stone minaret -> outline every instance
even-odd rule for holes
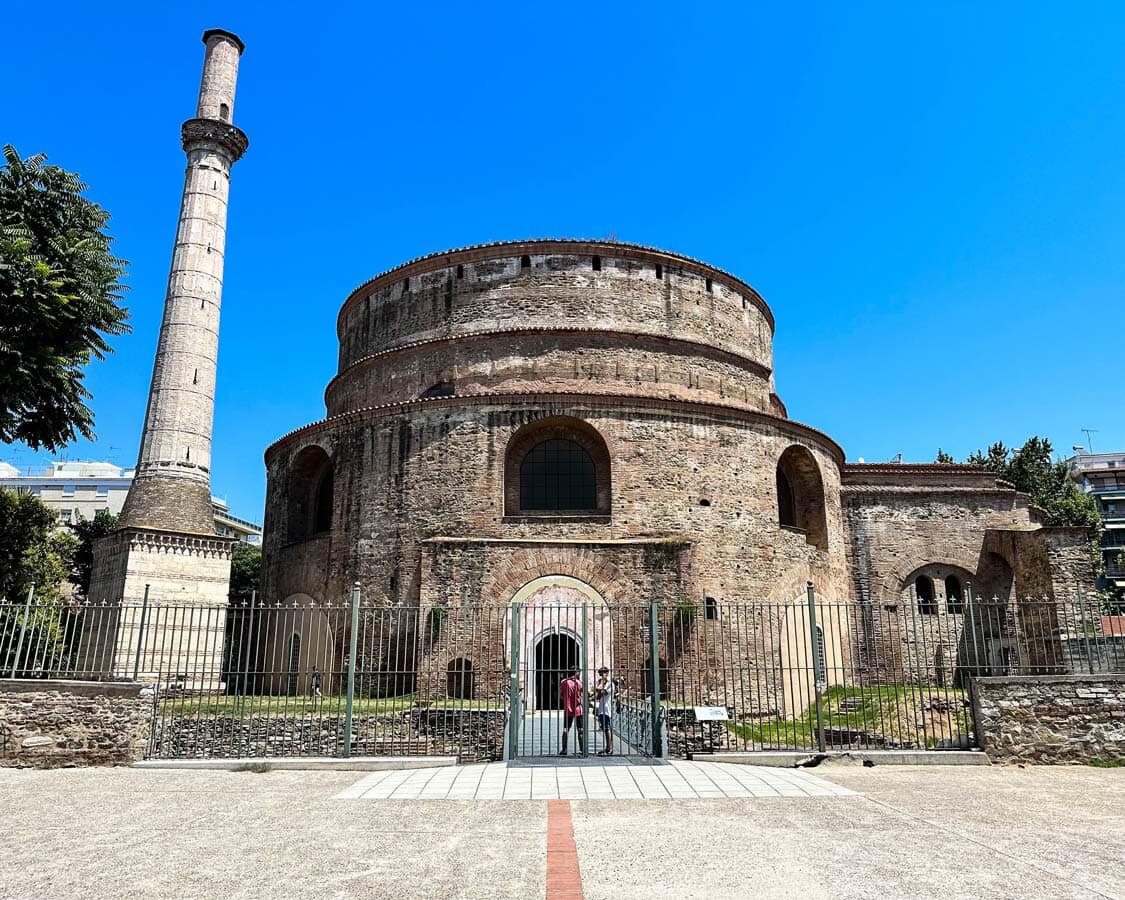
[[[234,33],[216,29],[203,33],[206,51],[196,116],[183,123],[181,134],[188,165],[135,477],[115,532],[95,544],[90,599],[97,604],[109,604],[108,610],[85,616],[81,656],[94,674],[153,676],[156,656],[143,648],[177,646],[179,657],[162,663],[186,675],[187,687],[212,688],[219,678],[233,539],[215,535],[210,488],[211,439],[230,171],[249,145],[246,135],[232,124],[237,73],[244,44]],[[139,617],[135,605],[147,595],[152,603],[176,604],[180,632],[173,645],[157,619]]]
[[[139,527],[208,535],[214,533],[210,487],[211,441],[228,200],[231,168],[247,149],[247,136],[232,124],[238,64],[244,45],[236,35],[215,28],[203,34],[206,51],[196,116],[182,125],[182,143],[187,156],[187,170],[136,474],[120,518],[121,527]]]

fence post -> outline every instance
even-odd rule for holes
[[[968,616],[973,650],[972,664],[969,668],[970,678],[979,676],[982,668],[978,643],[974,609],[974,598],[970,581],[966,583],[965,590]]]
[[[813,656],[814,695],[815,699],[818,750],[822,753],[826,751],[822,703],[822,686],[825,680],[825,674],[821,669],[820,637],[817,628],[814,587],[811,581],[807,583],[807,596],[810,634]]]
[[[13,659],[13,663],[10,677],[14,679],[21,657],[31,605],[34,594],[35,586],[33,581],[30,586],[25,604],[24,613],[22,618],[20,634],[17,644],[16,653]]]
[[[150,585],[146,583],[145,585],[138,631],[138,636],[133,675],[133,682],[139,681],[139,673],[143,646],[144,632],[147,615]]]
[[[658,618],[658,605],[656,601],[651,601],[649,610],[650,652],[651,707],[652,757],[657,758],[661,757],[662,752],[660,726],[660,713],[661,709],[660,694],[660,672]]]
[[[519,693],[519,674],[520,658],[519,635],[519,622],[520,606],[514,602],[510,607],[511,611],[510,691],[509,698],[509,759],[516,758],[519,745],[519,732],[522,715]]]
[[[588,636],[587,631],[588,623],[587,612],[588,608],[587,604],[583,603],[580,610],[580,617],[582,638],[580,644],[580,663],[582,670],[582,679],[583,691],[580,699],[582,714],[581,752],[585,755],[589,752],[589,726],[590,712],[588,698],[590,697],[588,663]]]
[[[1079,601],[1081,621],[1081,626],[1083,634],[1083,639],[1088,666],[1089,674],[1093,675],[1095,672],[1094,662],[1091,651],[1089,627],[1087,620],[1086,611],[1085,596],[1081,586],[1081,582],[1077,579],[1075,583]]]
[[[240,693],[244,701],[249,691],[248,684],[249,680],[250,658],[252,654],[252,644],[254,637],[254,616],[256,601],[256,590],[252,590],[247,624],[243,630],[244,654],[243,676]]]
[[[344,740],[343,757],[350,757],[352,749],[353,714],[357,646],[358,640],[358,623],[360,592],[359,582],[354,582],[351,600],[351,610],[349,636],[349,648],[346,699]]]

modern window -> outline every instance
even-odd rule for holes
[[[563,439],[548,439],[535,446],[524,459],[520,471],[520,507],[525,510],[593,510],[596,504],[596,476],[594,463],[589,454],[574,441]]]

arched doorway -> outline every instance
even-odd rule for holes
[[[535,708],[539,710],[556,710],[561,708],[559,688],[562,680],[580,666],[581,655],[579,641],[563,631],[544,635],[535,643],[534,668],[535,691],[534,696]]]

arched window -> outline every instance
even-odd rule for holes
[[[714,597],[706,596],[704,601],[705,611],[705,620],[714,620],[718,619],[718,604]]]
[[[220,118],[224,121],[229,121],[230,117],[230,113],[228,104],[224,103],[220,103]]]
[[[610,463],[608,449],[598,432],[580,419],[559,416],[533,422],[518,430],[509,442],[505,466],[505,515],[610,515]]]
[[[945,586],[946,604],[947,612],[954,614],[959,614],[963,612],[963,597],[962,588],[960,580],[956,575],[951,574],[945,577]]]
[[[451,661],[447,668],[447,697],[461,699],[471,699],[474,694],[474,674],[472,661],[464,658],[459,658]]]
[[[803,532],[807,543],[826,551],[828,546],[824,488],[819,468],[811,452],[802,446],[794,445],[787,448],[778,460],[776,482],[779,526]]]
[[[299,541],[331,529],[332,522],[334,479],[332,462],[322,447],[313,445],[305,448],[297,454],[290,468],[287,488],[288,496],[286,533],[289,541]]]
[[[919,575],[915,580],[915,592],[917,599],[918,611],[923,614],[935,614],[939,611],[935,595],[935,587],[932,578],[926,575]]]
[[[596,475],[593,460],[583,448],[573,441],[554,438],[538,443],[525,457],[520,468],[520,506],[523,511],[540,511],[593,510],[596,504]]]

